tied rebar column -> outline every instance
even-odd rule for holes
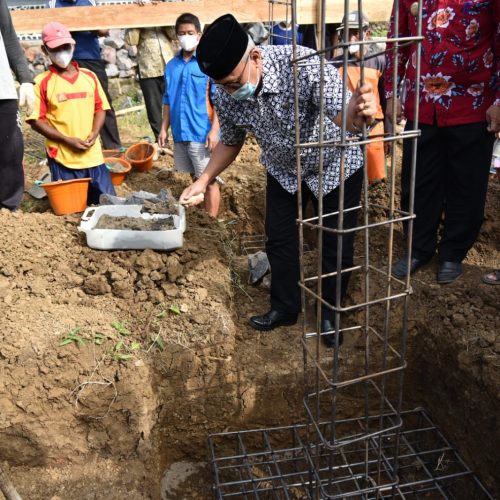
[[[348,72],[351,38],[348,22],[344,26],[342,39],[332,47],[325,44],[326,0],[320,0],[317,9],[319,23],[318,50],[310,56],[292,61],[296,68],[319,64],[320,86],[325,80],[325,66],[332,63],[326,56],[331,52],[342,51],[342,94],[341,127],[335,139],[325,140],[323,126],[325,118],[324,89],[320,88],[319,117],[319,137],[316,143],[301,143],[298,133],[300,109],[296,108],[295,118],[297,158],[300,242],[304,241],[304,228],[312,229],[316,233],[317,265],[314,273],[301,265],[301,286],[303,293],[303,331],[304,369],[306,376],[305,409],[315,440],[306,446],[306,453],[310,455],[314,477],[310,485],[311,497],[318,498],[379,497],[381,491],[396,490],[399,484],[398,463],[399,434],[402,426],[401,412],[407,329],[408,297],[411,292],[409,277],[402,281],[390,276],[394,253],[394,231],[403,221],[410,225],[413,218],[413,202],[407,214],[396,209],[395,141],[407,140],[417,141],[419,130],[379,135],[368,135],[365,123],[357,136],[348,132],[347,108],[349,100]],[[324,213],[321,196],[318,200],[318,214],[314,217],[305,219],[300,211],[302,196],[300,156],[302,148],[319,148],[319,186],[322,193],[324,171],[323,152],[324,148],[338,148],[340,159],[338,197],[338,211],[330,213]],[[376,141],[393,143],[385,204],[371,202],[367,171],[367,145]],[[386,49],[389,40],[361,40],[354,42],[361,47],[359,63],[360,87],[365,83],[365,64],[367,58],[376,57],[387,50],[393,50],[394,61],[398,61],[400,44],[415,44],[419,53],[421,27],[421,9],[419,4],[417,19],[419,37],[403,38],[396,31],[390,48]],[[364,166],[363,193],[358,206],[345,208],[347,172],[346,165],[348,148],[361,147]],[[323,270],[323,232],[329,232],[336,236],[337,248],[336,272],[328,273]],[[354,235],[361,254],[356,256],[357,263],[348,267],[343,266],[342,256],[346,237]],[[349,279],[361,282],[362,298],[355,303],[342,297],[342,280]],[[344,0],[344,15],[354,10],[358,10],[359,34],[364,33],[362,0],[352,1]],[[346,343],[355,343],[363,352],[352,361],[342,358],[340,345],[343,338]],[[335,280],[335,301],[328,301],[322,294],[322,283],[327,278]],[[370,251],[375,240],[386,247],[386,259],[380,262]],[[340,421],[347,412],[361,418],[362,425],[356,429]],[[324,315],[334,318],[332,332],[321,332],[321,326]],[[358,224],[354,227],[344,225],[347,211],[355,211]],[[383,444],[387,435],[393,436],[389,462]],[[320,338],[325,335],[334,340],[332,349],[324,349]],[[351,449],[362,450],[362,458],[350,463]],[[316,314],[314,321],[307,321],[311,303]],[[292,24],[296,18],[297,3],[292,1]],[[335,222],[334,229],[324,221],[331,216]],[[397,82],[397,64],[394,64],[393,82]],[[394,11],[398,17],[399,0],[395,0]],[[395,100],[391,122],[396,123]],[[417,57],[417,82],[421,60]],[[393,315],[397,307],[403,314]],[[417,156],[413,155],[413,173]],[[316,327],[311,331],[307,328],[311,323]],[[383,42],[384,49],[378,49]]]

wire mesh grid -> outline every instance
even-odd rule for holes
[[[23,131],[24,139],[24,154],[32,159],[37,160],[43,160],[46,158],[45,145],[45,139],[39,134],[35,132],[29,127],[25,127]]]
[[[422,408],[402,412],[403,426],[398,438],[395,432],[388,432],[380,442],[373,437],[367,440],[367,447],[359,443],[352,443],[334,451],[310,443],[314,440],[308,424],[215,434],[209,438],[209,457],[215,480],[214,487],[215,498],[270,499],[355,498],[367,500],[390,498],[419,499],[493,499]],[[364,418],[340,419],[338,424],[360,430],[367,424]],[[320,425],[326,435],[332,422],[322,422]],[[392,420],[392,415],[383,415],[382,418]],[[380,416],[371,416],[370,420],[378,420]],[[396,469],[395,460],[397,455],[399,462]]]

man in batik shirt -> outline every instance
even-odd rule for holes
[[[500,95],[498,86],[500,43],[500,0],[422,0],[422,31],[421,74],[419,83],[420,97],[417,116],[415,108],[416,70],[417,48],[415,44],[400,49],[397,87],[393,81],[393,54],[388,52],[386,76],[387,115],[392,116],[393,98],[397,98],[396,108],[399,120],[404,114],[408,121],[405,129],[411,130],[416,117],[421,134],[418,140],[414,208],[416,218],[414,222],[411,260],[406,256],[396,263],[392,270],[393,275],[402,278],[415,271],[431,259],[437,251],[439,262],[437,282],[443,284],[452,282],[462,274],[462,261],[476,240],[482,223],[494,134],[500,131]],[[417,35],[418,3],[411,0],[399,0],[399,25],[395,27],[393,11],[389,37]],[[408,210],[410,197],[411,158],[412,143],[406,140],[403,151],[402,190],[402,210]],[[399,90],[407,89],[402,111],[399,100]],[[443,234],[438,242],[438,228],[443,215]]]
[[[266,214],[266,250],[272,270],[271,307],[267,313],[250,317],[249,326],[258,330],[268,330],[296,323],[300,308],[298,231],[296,223],[298,178],[296,172],[296,144],[294,118],[293,49],[290,45],[256,47],[233,16],[228,14],[214,21],[202,37],[197,49],[197,58],[201,71],[211,77],[218,87],[213,100],[220,123],[221,139],[213,151],[210,161],[202,174],[181,196],[181,201],[189,205],[189,200],[204,192],[207,185],[235,159],[244,143],[247,131],[253,133],[262,151],[261,161],[267,171]],[[322,85],[325,112],[323,141],[340,140],[343,103],[342,78],[332,65],[326,65],[324,75],[320,71],[319,59],[312,50],[297,46],[297,58],[309,58],[308,64],[300,66],[297,76],[301,143],[318,142],[320,126],[320,99]],[[310,196],[314,207],[318,210],[318,200],[322,198],[323,214],[337,212],[339,205],[339,187],[341,183],[341,153],[339,148],[331,147],[323,149],[323,184],[319,182],[320,148],[305,148],[300,149],[302,190],[304,196]],[[346,149],[344,195],[344,230],[356,226],[357,210],[346,210],[358,206],[361,191],[363,159],[359,147],[351,147]],[[377,108],[371,85],[356,89],[345,108],[348,132],[359,133],[364,123],[373,124]],[[325,231],[323,235],[323,273],[328,274],[341,271],[337,267],[337,242],[335,234]],[[354,231],[343,235],[341,297],[345,294],[349,273],[343,271],[352,267]],[[336,302],[336,280],[332,276],[323,280],[323,297],[330,305]],[[335,317],[331,309],[327,308],[322,312],[321,333],[332,331]],[[324,218],[323,224],[331,228],[337,228],[337,216]],[[335,345],[335,335],[322,336],[324,342],[331,347]]]

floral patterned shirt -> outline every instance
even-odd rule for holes
[[[259,46],[262,55],[263,65],[262,86],[257,96],[238,101],[220,87],[216,90],[214,102],[220,124],[221,140],[224,145],[237,145],[243,142],[247,132],[253,133],[261,149],[261,162],[267,170],[287,192],[293,193],[297,191],[296,159],[294,113],[293,57],[292,45],[270,46]],[[332,120],[342,109],[342,79],[333,64],[326,65],[324,79],[322,83],[318,56],[310,49],[298,45],[296,57],[313,56],[304,60],[298,71],[298,88],[300,135],[300,143],[319,142],[319,111],[321,82],[324,87],[324,140],[340,140],[340,128],[335,125]],[[315,196],[319,197],[319,148],[309,147],[302,147],[300,151],[302,178]],[[323,196],[339,186],[341,155],[338,147],[328,147],[323,149]],[[345,178],[349,177],[363,166],[363,158],[359,147],[349,147],[346,152],[345,171]]]
[[[422,43],[421,62],[419,122],[431,125],[435,123],[439,126],[451,126],[484,121],[487,108],[493,104],[500,105],[499,83],[500,79],[500,0],[422,0],[422,35],[424,39]],[[404,103],[404,114],[409,120],[414,120],[415,69],[417,48],[415,44],[400,49],[398,68],[398,85],[404,81],[405,94]],[[400,0],[398,36],[413,36],[417,34],[417,3],[413,0]],[[385,86],[387,98],[393,94],[393,53],[388,51]],[[390,24],[390,37],[396,36],[393,11]]]

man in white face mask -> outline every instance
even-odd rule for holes
[[[42,33],[43,50],[48,56],[52,63],[48,70],[35,78],[35,109],[27,119],[32,128],[46,138],[47,159],[53,181],[91,177],[88,194],[88,204],[98,204],[100,194],[115,194],[109,173],[104,162],[99,136],[100,131],[104,123],[106,111],[110,107],[96,74],[87,69],[80,68],[76,62],[72,61],[75,42],[67,28],[60,23],[52,22],[44,26]]]
[[[160,147],[169,146],[168,132],[171,127],[174,144],[174,161],[176,170],[190,173],[193,179],[199,178],[209,162],[211,153],[219,141],[219,121],[211,103],[215,88],[208,76],[201,72],[197,60],[196,51],[201,35],[201,27],[198,17],[185,12],[176,21],[175,30],[181,50],[167,65],[165,71],[165,90],[162,126],[158,140]],[[213,217],[217,217],[220,201],[220,189],[216,179],[208,184],[204,197],[205,209]]]

